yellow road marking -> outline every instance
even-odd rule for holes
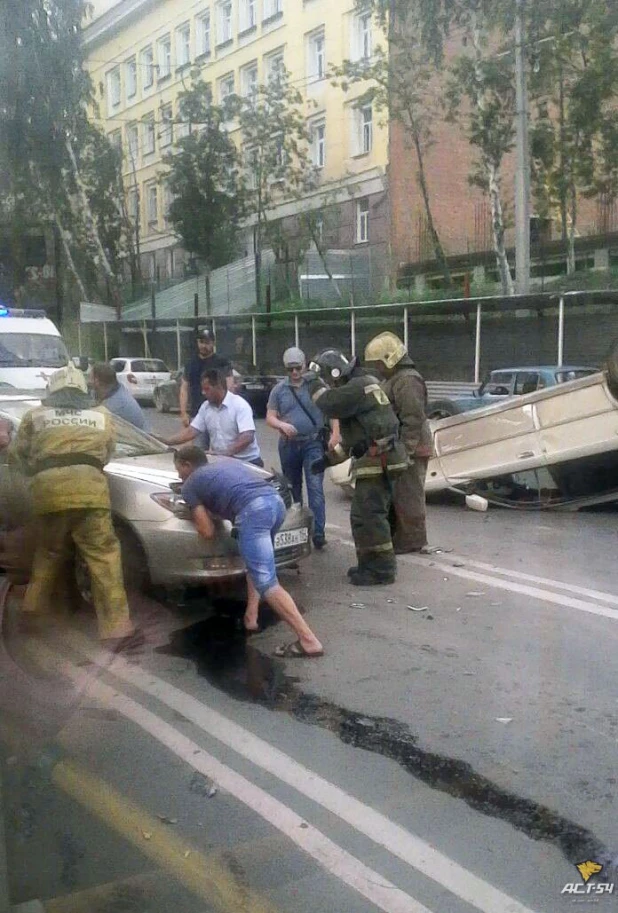
[[[169,826],[146,812],[103,780],[91,774],[79,763],[65,758],[54,765],[51,772],[51,782],[70,796],[135,846],[146,856],[176,877],[181,883],[222,913],[281,913],[268,900],[241,883],[230,871],[223,856],[217,853],[205,855],[194,846],[173,833]],[[57,669],[61,659],[53,654],[43,644],[32,644],[24,649],[44,669]],[[55,741],[62,746],[66,741],[60,734]]]

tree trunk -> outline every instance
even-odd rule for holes
[[[67,137],[66,148],[70,159],[78,197],[80,202],[81,212],[87,233],[97,253],[105,278],[109,281],[113,289],[117,284],[117,278],[112,268],[100,237],[92,212],[81,176],[71,141]]]
[[[509,296],[514,295],[514,286],[505,248],[504,239],[505,234],[503,212],[500,191],[500,170],[493,162],[487,161],[485,166],[488,178],[488,188],[492,218],[492,230],[495,252],[503,293]]]
[[[68,267],[76,282],[83,301],[88,301],[88,296],[83,281],[75,265],[69,245],[66,239],[65,230],[57,213],[54,218],[62,244]]]
[[[501,191],[500,164],[490,157],[483,154],[482,160],[486,175],[492,218],[492,231],[495,253],[502,286],[503,293],[510,296],[514,294],[514,286],[504,244],[504,224],[503,209],[501,201]],[[475,103],[481,115],[485,112],[485,106],[483,76],[481,65],[482,54],[481,39],[481,31],[475,13],[472,18],[473,25],[472,30],[476,84]]]
[[[428,228],[432,241],[435,257],[444,278],[447,288],[452,288],[452,281],[447,259],[433,219],[429,189],[427,183],[424,162],[424,155],[418,131],[415,126],[409,111],[411,132],[418,164],[417,181],[420,188],[427,221]]]
[[[318,253],[325,272],[333,286],[334,289],[339,299],[343,301],[343,295],[337,281],[334,277],[326,261],[325,254],[311,218],[309,215],[308,224],[310,235]]]
[[[570,220],[568,232],[567,265],[567,274],[570,275],[574,274],[576,270],[575,245],[577,214],[577,194],[575,186],[571,183],[570,192]]]

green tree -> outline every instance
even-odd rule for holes
[[[371,13],[375,22],[386,37],[386,45],[376,44],[370,56],[354,60],[347,60],[340,66],[332,68],[330,74],[334,83],[347,91],[353,86],[364,86],[365,90],[358,104],[371,104],[391,121],[400,122],[416,161],[416,181],[420,191],[428,229],[431,239],[435,258],[448,289],[452,283],[447,259],[433,215],[431,193],[425,162],[427,153],[434,143],[433,126],[442,116],[437,89],[434,47],[419,41],[418,35],[422,24],[419,20],[420,8],[408,0],[393,0],[387,4],[382,0],[372,0],[368,6],[365,2],[358,3],[359,13]]]
[[[565,250],[568,274],[575,270],[575,240],[577,229],[579,195],[592,196],[603,193],[609,201],[618,196],[618,175],[616,148],[618,136],[615,100],[618,90],[618,15],[615,6],[599,0],[556,0],[551,5],[539,4],[529,7],[528,23],[530,70],[530,88],[533,116],[531,135],[532,176],[537,207],[541,215],[551,219],[558,212]]]
[[[239,154],[226,126],[227,113],[224,109],[212,104],[210,88],[203,80],[197,79],[192,88],[181,95],[179,110],[181,120],[192,125],[192,132],[177,141],[172,152],[162,159],[168,169],[162,177],[170,192],[172,199],[167,216],[186,249],[205,263],[207,279],[211,270],[230,262],[237,249],[238,230],[245,215],[245,193],[241,179]]]
[[[286,231],[280,220],[271,218],[276,205],[289,200],[299,200],[319,185],[319,173],[312,164],[309,150],[310,134],[303,108],[304,101],[300,91],[291,84],[286,72],[282,71],[250,95],[240,98],[236,96],[229,100],[228,117],[237,118],[240,129],[243,180],[246,194],[247,213],[254,221],[254,244],[256,264],[256,296],[258,308],[261,301],[260,275],[262,250],[265,242],[271,245],[276,254],[281,248],[282,232]]]
[[[97,288],[109,287],[119,307],[119,284],[116,270],[126,238],[126,225],[122,217],[120,163],[105,136],[88,122],[88,110],[93,100],[90,79],[83,66],[81,30],[87,6],[80,0],[5,0],[0,7],[0,163],[7,187],[4,205],[4,216],[16,225],[48,223],[56,227],[69,267],[82,297],[88,297],[86,275],[94,275]]]

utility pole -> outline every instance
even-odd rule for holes
[[[515,195],[516,247],[516,285],[518,294],[528,294],[530,286],[530,168],[528,126],[528,102],[523,41],[523,10],[525,0],[515,0],[515,64],[516,86],[516,162]]]

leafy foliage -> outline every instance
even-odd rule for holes
[[[177,141],[174,151],[162,159],[169,169],[163,177],[172,197],[168,218],[188,251],[197,255],[212,269],[229,262],[235,253],[239,226],[246,212],[246,196],[241,179],[239,153],[226,128],[226,111],[212,103],[209,85],[198,79],[190,89],[179,97],[180,119],[194,126],[193,131]]]
[[[129,229],[124,212],[120,160],[105,135],[88,121],[88,109],[93,100],[90,79],[83,66],[81,29],[87,7],[82,0],[5,0],[0,7],[0,166],[5,184],[2,207],[2,218],[14,226],[48,223],[55,225],[61,236],[66,258],[83,295],[88,276],[93,276],[92,286],[99,286],[104,279],[116,286],[116,269],[125,249]]]

